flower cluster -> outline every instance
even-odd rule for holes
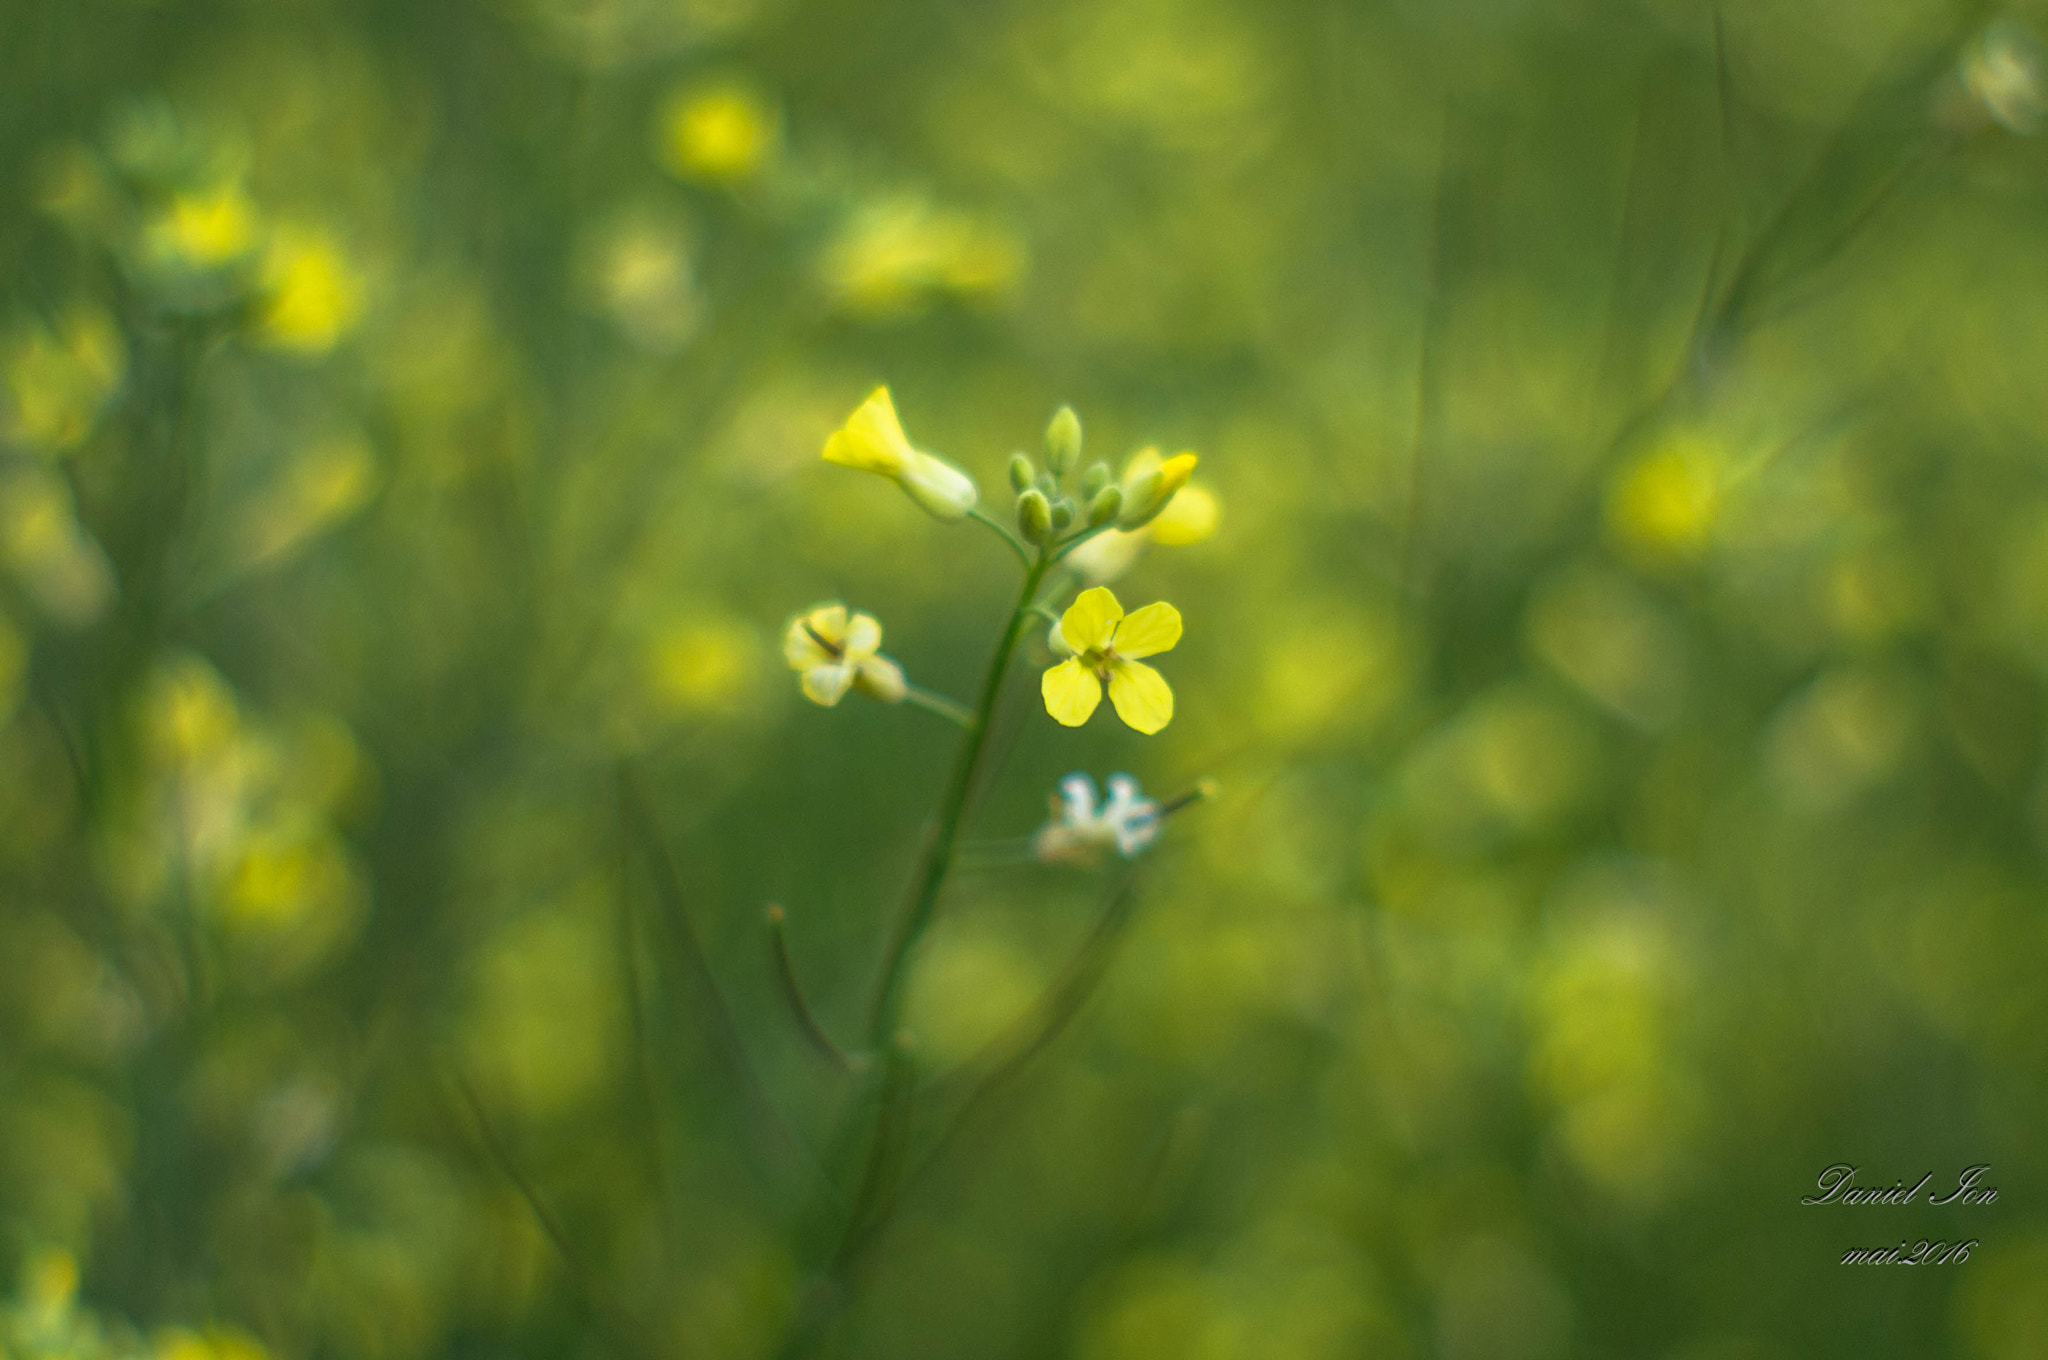
[[[894,482],[921,507],[945,523],[977,517],[1005,536],[1033,570],[1033,587],[1053,565],[1073,557],[1072,572],[1098,581],[1122,572],[1149,541],[1195,543],[1212,532],[1220,515],[1213,495],[1189,484],[1198,456],[1188,451],[1166,459],[1149,447],[1130,458],[1119,478],[1099,461],[1075,475],[1084,445],[1080,422],[1071,408],[1061,407],[1047,427],[1044,469],[1023,453],[1013,455],[1007,472],[1016,497],[1014,534],[982,509],[980,489],[973,477],[957,465],[910,443],[886,386],[873,391],[823,445],[823,460],[882,476]],[[1076,598],[1052,630],[1050,645],[1064,658],[1044,674],[1041,689],[1048,714],[1066,727],[1085,724],[1106,691],[1117,714],[1135,731],[1155,735],[1172,721],[1175,700],[1166,679],[1139,659],[1170,650],[1181,638],[1182,620],[1174,606],[1160,601],[1127,615],[1112,593],[1098,585]],[[833,605],[816,607],[787,624],[784,653],[812,701],[831,707],[854,687],[890,703],[906,697],[906,683],[899,665],[877,654],[881,626],[871,617]]]
[[[823,460],[887,478],[942,523],[975,519],[1003,538],[1025,566],[1023,591],[993,662],[994,674],[978,711],[910,683],[899,663],[881,654],[882,627],[874,617],[835,603],[817,605],[788,620],[783,652],[807,699],[830,708],[854,690],[889,704],[907,700],[957,721],[969,731],[970,770],[987,731],[1019,635],[1032,615],[1055,620],[1048,642],[1058,659],[1041,676],[1040,691],[1047,714],[1066,728],[1086,724],[1106,695],[1119,718],[1139,734],[1156,735],[1172,722],[1176,700],[1167,679],[1143,660],[1174,649],[1184,630],[1180,611],[1162,600],[1127,613],[1114,594],[1099,583],[1082,590],[1059,612],[1054,602],[1083,581],[1115,573],[1106,560],[1068,565],[1069,556],[1108,543],[1118,571],[1149,542],[1195,542],[1208,535],[1219,517],[1214,496],[1189,484],[1198,456],[1187,451],[1166,459],[1149,447],[1128,460],[1120,477],[1099,461],[1082,468],[1083,431],[1072,408],[1060,407],[1047,426],[1042,466],[1022,452],[1012,455],[1007,472],[1015,500],[1011,525],[984,510],[980,488],[968,471],[910,442],[887,387],[875,389],[823,444]],[[1062,780],[1052,822],[1034,837],[1034,854],[1044,862],[1086,863],[1111,846],[1126,859],[1149,847],[1158,832],[1161,811],[1126,774],[1111,778],[1106,802],[1085,775]]]

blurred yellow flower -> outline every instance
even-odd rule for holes
[[[76,1297],[80,1275],[78,1261],[70,1253],[59,1249],[48,1249],[37,1252],[26,1264],[24,1298],[34,1312],[45,1317],[58,1317],[70,1308]]]
[[[804,695],[822,706],[834,706],[854,687],[886,703],[900,702],[907,690],[902,670],[895,662],[878,654],[883,630],[871,615],[850,611],[842,604],[819,605],[789,621],[784,637],[784,656],[792,668],[800,673]]]
[[[114,596],[116,584],[112,568],[102,549],[77,520],[69,484],[52,472],[38,467],[19,471],[0,481],[0,561],[10,568],[32,599],[51,617],[76,628],[94,621]]]
[[[5,434],[24,444],[44,451],[61,451],[78,445],[90,434],[103,407],[119,389],[126,373],[125,342],[111,317],[96,307],[74,307],[61,319],[54,332],[39,325],[26,326],[9,339],[5,353],[5,382],[10,408],[5,417]]]
[[[317,444],[298,454],[274,483],[259,494],[244,513],[241,528],[245,549],[251,561],[266,561],[286,555],[323,531],[340,523],[368,503],[378,488],[380,477],[374,452],[360,435],[342,435]]]
[[[734,82],[679,90],[670,97],[661,114],[659,129],[661,158],[668,169],[681,177],[727,182],[745,179],[758,171],[772,153],[779,133],[775,113],[756,93]]]
[[[1611,487],[1606,507],[1609,527],[1624,544],[1654,557],[1695,557],[1705,550],[1725,507],[1730,478],[1729,460],[1719,445],[1700,435],[1679,435],[1660,444],[1622,470]]]
[[[1199,543],[1213,536],[1220,522],[1221,506],[1214,493],[1207,488],[1189,483],[1175,493],[1149,525],[1153,541],[1164,545],[1181,546]]]
[[[1174,606],[1160,601],[1127,615],[1111,591],[1097,586],[1082,593],[1061,617],[1058,632],[1075,654],[1044,672],[1042,690],[1048,713],[1065,726],[1081,726],[1098,707],[1105,686],[1120,718],[1135,730],[1150,736],[1172,721],[1174,701],[1170,687],[1157,672],[1137,659],[1173,649],[1182,634],[1182,620]]]
[[[179,194],[147,230],[147,243],[153,255],[166,262],[191,269],[212,269],[248,255],[258,243],[258,213],[239,185],[225,184],[206,191]]]
[[[999,223],[952,209],[937,208],[917,195],[902,195],[873,203],[850,216],[819,264],[828,290],[843,310],[874,318],[911,310],[934,294],[948,293],[967,298],[1001,295],[1013,288],[1024,272],[1027,254],[1020,238]]]
[[[826,442],[822,454],[824,460],[855,469],[869,471],[894,480],[927,511],[943,521],[961,520],[973,510],[978,500],[978,487],[967,473],[944,460],[915,449],[904,434],[887,387],[878,387]]]
[[[274,234],[264,261],[263,285],[267,298],[258,323],[262,337],[273,346],[310,355],[324,353],[352,328],[361,314],[363,287],[359,275],[338,242],[326,232],[285,229]]]
[[[756,637],[747,625],[730,617],[714,616],[681,621],[664,630],[655,640],[648,655],[648,682],[654,698],[663,709],[678,712],[718,711],[734,708],[746,702],[756,676]]]

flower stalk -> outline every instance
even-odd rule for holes
[[[967,725],[928,840],[908,906],[889,939],[869,1016],[866,1039],[870,1048],[880,1049],[896,1029],[907,960],[931,919],[952,864],[967,802],[986,750],[988,732],[1006,680],[1011,661],[1027,620],[1033,616],[1037,594],[1055,558],[1042,547],[1026,572],[1020,593],[993,655],[971,723]]]

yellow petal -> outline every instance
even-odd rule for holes
[[[872,616],[864,613],[854,613],[845,625],[842,647],[844,659],[850,662],[856,662],[875,653],[881,644],[882,632],[880,625]],[[827,632],[828,639],[833,636]]]
[[[1042,680],[1042,692],[1048,713],[1064,726],[1076,727],[1085,723],[1099,704],[1102,696],[1102,686],[1093,673],[1072,658],[1045,671]]]
[[[829,663],[836,659],[829,646],[837,646],[845,631],[846,610],[843,604],[817,607],[793,618],[787,626],[783,647],[785,658],[792,668],[800,670]]]
[[[1197,455],[1191,452],[1183,452],[1163,462],[1160,466],[1162,477],[1161,490],[1164,495],[1171,496],[1186,485],[1198,461]]]
[[[1113,664],[1109,687],[1110,698],[1119,716],[1127,725],[1146,735],[1154,734],[1168,725],[1173,715],[1174,703],[1172,691],[1162,676],[1154,669],[1144,664],[1120,659]]]
[[[1163,545],[1182,546],[1204,541],[1214,534],[1220,519],[1220,505],[1213,493],[1205,487],[1189,484],[1176,494],[1150,526],[1155,541]]]
[[[1104,587],[1095,587],[1081,593],[1062,616],[1060,627],[1069,644],[1077,653],[1108,646],[1124,613],[1113,592]]]
[[[804,672],[801,682],[803,693],[814,702],[827,707],[834,706],[842,699],[856,678],[857,667],[836,663],[817,666]]]
[[[883,387],[876,389],[826,442],[822,456],[827,461],[893,478],[900,477],[913,460],[915,453],[902,429],[888,389]]]
[[[1168,651],[1176,645],[1182,634],[1182,619],[1175,607],[1165,602],[1156,602],[1126,616],[1116,628],[1113,647],[1117,655],[1124,658],[1138,658]]]

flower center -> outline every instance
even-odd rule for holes
[[[843,648],[833,643],[820,633],[808,620],[803,620],[803,628],[813,641],[835,659],[843,658]]]

